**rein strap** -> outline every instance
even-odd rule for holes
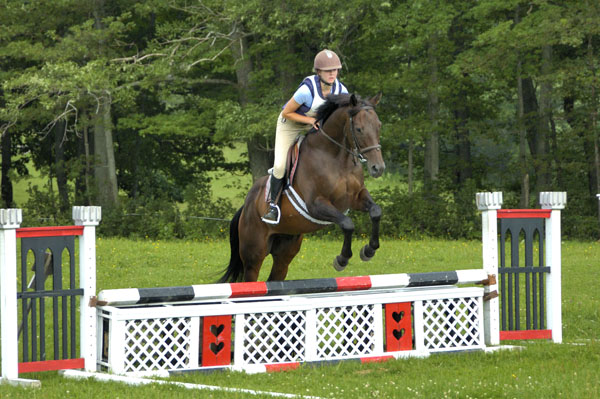
[[[361,149],[358,143],[354,127],[353,118],[354,117],[350,116],[350,127],[354,143],[356,150],[349,149],[345,146],[334,139],[326,133],[322,127],[319,127],[317,132],[321,132],[326,138],[339,147],[343,149],[350,154],[356,159],[358,159],[363,163],[367,161],[363,156],[368,152],[374,150],[380,150],[381,146],[380,144],[375,145],[367,147]]]

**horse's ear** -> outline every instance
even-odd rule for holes
[[[358,101],[355,95],[356,94],[351,94],[350,98],[350,102],[352,106],[356,106],[358,103]]]
[[[375,95],[375,96],[370,99],[369,98],[369,102],[375,106],[378,105],[379,101],[380,101],[382,96],[382,91]]]

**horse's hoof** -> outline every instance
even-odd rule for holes
[[[369,261],[373,258],[375,254],[375,250],[373,249],[367,244],[360,251],[360,259],[366,262]]]
[[[348,260],[340,256],[336,256],[338,257],[334,258],[333,265],[334,269],[339,272],[343,271],[346,267],[348,264]]]

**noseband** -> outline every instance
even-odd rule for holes
[[[350,149],[345,146],[334,139],[325,132],[323,128],[319,128],[318,132],[321,132],[326,138],[339,147],[343,149],[357,159],[362,163],[368,162],[364,155],[368,152],[374,150],[380,151],[381,145],[379,144],[372,146],[361,148],[358,142],[352,116],[350,116],[350,128],[352,136],[354,143],[355,149]],[[370,106],[365,106],[360,109],[365,110],[374,109]]]

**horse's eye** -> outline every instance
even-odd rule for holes
[[[358,129],[356,129],[358,133],[362,133],[362,128],[358,127],[356,128]]]

